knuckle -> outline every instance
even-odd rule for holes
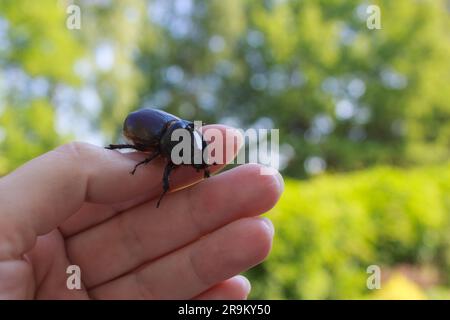
[[[61,163],[64,163],[64,168],[72,171],[74,176],[82,177],[88,179],[92,174],[95,169],[93,165],[93,160],[97,158],[101,153],[95,153],[94,146],[87,143],[75,141],[63,145],[57,148],[53,152],[53,157]],[[87,179],[84,183],[88,183]],[[91,165],[85,165],[89,163]]]
[[[136,224],[130,215],[122,214],[118,219],[118,227],[122,236],[123,234],[122,242],[127,250],[128,258],[132,261],[136,261],[141,256],[142,252],[145,252],[145,242],[140,232],[136,228]]]
[[[70,157],[71,158],[78,159],[82,159],[86,157],[88,152],[90,148],[90,145],[86,143],[77,141],[73,141],[73,142],[68,143],[61,146],[56,149],[55,151],[62,153]]]
[[[208,287],[214,282],[213,279],[209,279],[209,273],[207,272],[203,272],[202,269],[201,264],[194,254],[190,253],[187,257],[188,258],[189,268],[191,272],[193,277],[195,278],[197,283],[199,283],[206,288]]]

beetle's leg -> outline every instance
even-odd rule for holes
[[[210,176],[210,172],[208,167],[205,167],[204,170],[204,178],[209,178]],[[217,165],[217,162],[213,162],[212,166],[213,165]]]
[[[149,163],[151,161],[159,155],[159,153],[158,151],[154,153],[147,158],[140,162],[136,164],[134,168],[130,173],[130,174],[134,175],[138,167],[141,165]]]
[[[128,148],[137,150],[141,150],[137,146],[128,144],[111,144],[108,146],[104,148],[112,150],[117,149],[124,149]]]
[[[160,197],[157,203],[156,207],[159,208],[160,204],[160,203],[162,199],[169,189],[170,185],[169,184],[169,177],[172,170],[175,166],[173,163],[169,162],[166,166],[164,171],[163,178],[163,192]]]

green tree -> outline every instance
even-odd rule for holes
[[[4,174],[30,159],[37,156],[61,143],[63,137],[59,136],[55,128],[55,110],[50,98],[57,84],[64,83],[76,85],[80,83],[72,70],[72,66],[76,57],[82,52],[82,48],[72,36],[65,27],[65,10],[61,7],[55,6],[55,1],[15,1],[5,0],[0,3],[0,36],[2,44],[0,52],[0,175]]]
[[[21,1],[1,1],[0,14],[7,25],[9,46],[0,53],[2,71],[16,65],[30,77],[45,77],[51,88],[44,98],[49,104],[50,114],[70,113],[52,101],[61,90],[61,84],[78,94],[88,93],[86,99],[72,99],[69,110],[82,118],[72,122],[95,132],[102,132],[104,140],[115,140],[119,137],[122,120],[129,111],[144,106],[156,106],[190,119],[202,119],[208,122],[223,122],[243,127],[272,127],[281,129],[282,152],[289,160],[285,173],[295,177],[305,177],[310,157],[324,160],[329,171],[358,169],[378,163],[405,165],[440,162],[449,158],[450,124],[449,98],[450,42],[446,34],[449,27],[449,18],[445,0],[431,0],[412,3],[408,0],[374,2],[381,7],[382,30],[369,30],[366,25],[366,2],[354,0],[342,1],[258,1],[246,0],[216,1],[189,0],[165,1],[126,0],[117,2],[72,1],[80,6],[82,14],[82,30],[65,29],[66,8],[70,1],[43,1],[38,4]],[[98,100],[93,111],[88,108],[86,100]]]
[[[276,230],[273,251],[266,262],[248,274],[253,281],[253,298],[276,299],[336,299],[369,298],[373,292],[366,287],[367,267],[371,265],[379,265],[383,276],[382,290],[388,274],[397,264],[405,264],[419,268],[428,266],[433,271],[426,274],[427,279],[437,273],[441,286],[446,286],[448,294],[450,263],[450,216],[450,164],[440,166],[419,168],[410,170],[379,167],[349,174],[326,175],[306,181],[287,181],[284,194],[279,204],[268,215],[273,222]],[[388,292],[380,290],[381,295]]]
[[[381,8],[382,30],[369,30],[366,25],[366,3],[358,1],[196,1],[183,12],[172,3],[160,4],[165,10],[157,11],[151,29],[156,40],[148,41],[141,51],[138,61],[148,90],[142,92],[139,105],[156,105],[181,115],[215,121],[224,121],[243,126],[262,126],[280,128],[282,141],[294,148],[295,154],[289,163],[286,173],[293,176],[304,176],[304,160],[313,155],[324,158],[330,170],[350,170],[382,162],[403,165],[441,161],[449,158],[449,137],[450,112],[449,97],[450,43],[446,34],[449,27],[449,19],[445,1],[430,1],[414,2],[404,1],[376,1]]]

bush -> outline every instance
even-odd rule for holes
[[[382,167],[354,173],[321,176],[309,181],[287,180],[285,192],[280,202],[269,214],[276,227],[273,251],[266,262],[248,274],[254,285],[252,298],[274,299],[363,298],[369,294],[366,284],[367,277],[366,268],[370,265],[380,265],[382,274],[385,270],[398,264],[431,265],[437,268],[444,284],[449,282],[445,277],[450,269],[450,165],[406,170]]]

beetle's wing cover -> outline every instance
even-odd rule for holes
[[[161,110],[157,109],[153,109],[147,108],[149,109],[141,109],[146,114],[142,116],[145,118],[145,122],[147,126],[150,126],[153,135],[160,137],[167,126],[169,122],[182,120],[181,119],[171,114]]]
[[[166,112],[157,109],[145,108],[129,114],[124,124],[124,132],[126,137],[135,143],[148,146],[153,146],[159,143],[159,140],[167,126],[169,122],[181,120],[179,118]]]

